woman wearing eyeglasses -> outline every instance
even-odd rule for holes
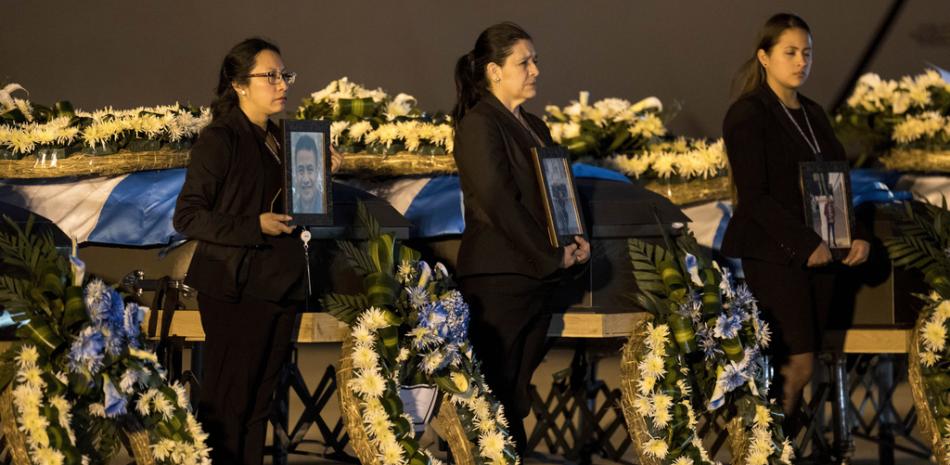
[[[456,126],[454,155],[458,168],[465,209],[465,226],[458,254],[457,265],[462,292],[471,306],[471,339],[488,383],[504,407],[519,454],[524,455],[526,436],[522,420],[529,412],[528,388],[532,374],[543,358],[545,339],[551,316],[544,309],[545,298],[556,285],[559,270],[585,263],[590,259],[590,244],[579,235],[569,246],[556,248],[549,243],[542,197],[531,157],[531,149],[555,144],[541,119],[525,110],[522,104],[535,96],[539,72],[534,44],[528,33],[514,23],[501,23],[489,27],[479,35],[472,50],[457,61],[455,72],[457,101],[453,114]]]
[[[284,172],[278,128],[269,118],[284,111],[289,87],[296,75],[285,70],[278,47],[264,40],[252,37],[232,47],[221,65],[215,99],[212,105],[213,121],[203,130],[191,151],[191,159],[174,214],[175,229],[198,242],[184,283],[197,289],[201,320],[205,336],[202,379],[198,415],[209,435],[212,459],[215,464],[261,464],[270,402],[281,367],[289,354],[296,312],[303,307],[306,297],[306,258],[300,237],[288,223],[292,218],[283,214],[282,176]],[[334,168],[341,158],[334,153]]]

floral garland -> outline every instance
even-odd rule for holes
[[[673,252],[635,240],[630,240],[630,252],[641,293],[641,304],[655,315],[655,323],[650,323],[638,337],[644,341],[642,352],[635,354],[641,377],[635,383],[638,397],[629,400],[640,415],[651,420],[648,425],[650,440],[641,445],[643,453],[667,463],[679,465],[712,463],[696,433],[697,407],[709,412],[721,409],[734,420],[738,418],[744,435],[749,439],[744,450],[733,450],[733,460],[750,465],[791,464],[793,449],[776,419],[783,417],[780,409],[768,397],[769,384],[764,351],[771,338],[768,324],[761,319],[756,301],[746,285],[734,286],[728,271],[720,268],[717,263],[700,260],[695,239],[687,233],[677,243],[678,249]]]
[[[404,413],[399,386],[424,384],[436,386],[442,398],[441,409],[454,409],[467,440],[475,446],[477,463],[517,465],[519,461],[502,405],[494,398],[481,373],[478,362],[468,340],[469,308],[442,263],[431,268],[416,251],[395,243],[391,234],[381,234],[378,223],[367,214],[364,204],[358,204],[358,220],[369,233],[369,240],[360,247],[348,242],[340,242],[340,247],[356,270],[364,276],[365,294],[353,295],[327,294],[320,302],[329,313],[350,325],[353,343],[350,352],[343,355],[352,362],[353,374],[347,385],[357,399],[358,421],[372,450],[364,456],[373,457],[384,465],[403,465],[407,463],[440,464],[429,453],[420,448],[412,427],[413,419]]]
[[[652,96],[636,103],[616,98],[607,98],[589,105],[589,92],[580,92],[579,99],[562,108],[552,105],[545,107],[545,119],[550,128],[553,140],[567,148],[574,155],[586,155],[601,158],[619,153],[631,153],[641,150],[647,143],[667,134],[667,130],[659,116],[663,109],[662,101]]]
[[[315,92],[303,101],[297,112],[297,117],[303,119],[326,119],[331,121],[331,140],[347,152],[364,152],[386,154],[405,152],[420,154],[452,154],[454,133],[450,117],[438,114],[430,116],[418,109],[416,98],[403,92],[391,98],[382,88],[372,90],[350,81],[345,77],[328,83],[325,88]]]
[[[7,262],[22,273],[0,277],[0,291],[8,311],[4,319],[4,325],[16,325],[19,339],[3,357],[4,363],[13,364],[12,378],[4,379],[1,385],[10,390],[18,427],[22,431],[33,462],[39,465],[104,463],[119,450],[119,430],[128,425],[140,425],[146,436],[151,455],[159,464],[210,464],[205,434],[190,410],[185,389],[178,383],[169,384],[155,354],[147,349],[141,331],[144,309],[133,302],[126,303],[117,291],[98,279],[92,279],[83,287],[84,265],[73,256],[69,264],[57,252],[51,239],[31,235],[32,222],[23,231],[12,225],[13,233],[0,232],[0,248]]]
[[[360,401],[359,407],[365,432],[375,450],[373,454],[384,465],[403,465],[415,459],[435,465],[442,464],[427,451],[420,451],[413,437],[412,418],[403,412],[398,393],[401,379],[431,379],[443,392],[443,408],[455,408],[466,412],[460,413],[465,431],[477,434],[475,441],[479,456],[485,463],[518,465],[519,461],[515,453],[513,440],[507,433],[508,426],[503,407],[491,397],[491,393],[477,369],[475,358],[467,339],[468,307],[457,290],[446,290],[448,275],[443,266],[438,263],[434,273],[425,262],[420,261],[414,266],[407,261],[400,266],[399,279],[416,319],[414,327],[398,343],[392,338],[403,321],[393,313],[372,306],[360,315],[352,328],[354,343],[350,353],[355,375],[349,385]],[[387,351],[387,347],[399,349]],[[438,294],[430,294],[434,289]]]
[[[12,98],[12,107],[0,108],[0,113],[6,116],[14,114],[4,122],[0,120],[0,150],[5,150],[14,156],[20,157],[32,154],[37,151],[64,148],[71,152],[82,151],[99,154],[113,153],[124,148],[132,150],[159,150],[163,145],[178,149],[187,147],[211,120],[210,108],[188,108],[177,104],[168,106],[145,107],[123,110],[108,108],[90,112],[75,110],[67,103],[60,102],[56,111],[45,109],[38,113],[30,102]]]
[[[654,178],[667,180],[675,178],[683,180],[715,178],[724,175],[728,167],[723,141],[719,139],[712,143],[697,139],[679,138],[673,141],[651,144],[643,153],[630,155],[613,155],[604,159],[602,164],[637,179],[646,178]]]
[[[892,148],[950,149],[950,84],[935,70],[928,70],[918,76],[905,76],[898,80],[885,80],[873,73],[865,74],[859,79],[846,103],[835,115],[835,125],[839,136],[846,140],[854,139],[868,150],[877,153],[882,153]]]

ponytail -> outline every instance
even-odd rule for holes
[[[503,66],[506,58],[510,55],[513,45],[520,40],[531,40],[530,35],[514,22],[504,22],[489,27],[480,34],[472,50],[458,59],[455,66],[456,103],[452,111],[453,125],[457,128],[466,112],[475,105],[489,88],[485,72],[488,64],[493,63]]]

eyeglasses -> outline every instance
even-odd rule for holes
[[[266,77],[268,80],[268,84],[275,85],[279,84],[280,80],[284,81],[289,85],[294,84],[296,77],[296,72],[282,72],[272,71],[267,73],[263,73],[247,74],[246,77]]]

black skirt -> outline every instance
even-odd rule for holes
[[[835,282],[835,269],[840,266],[834,264],[818,268],[805,268],[794,265],[784,265],[752,259],[744,258],[742,264],[747,284],[757,300],[763,317],[769,324],[772,331],[772,341],[768,350],[780,360],[785,356],[806,353],[814,353],[821,349],[823,333],[829,319]]]

